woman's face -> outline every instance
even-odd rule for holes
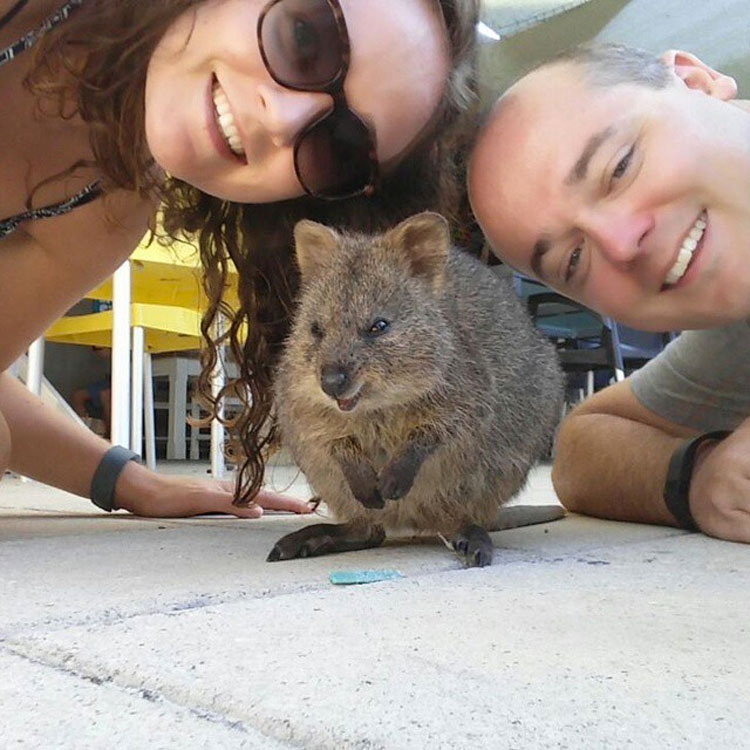
[[[332,108],[332,98],[326,93],[292,91],[277,84],[266,69],[257,42],[256,25],[267,0],[207,0],[177,18],[154,51],[147,73],[145,104],[146,136],[152,156],[164,170],[212,195],[237,202],[258,203],[272,202],[301,196],[304,191],[295,174],[293,152],[296,136],[305,126]],[[373,129],[381,169],[399,160],[429,122],[441,98],[450,64],[445,27],[434,0],[340,0],[350,38],[351,60],[344,87],[349,107]],[[235,129],[218,126],[217,104],[230,109]],[[245,154],[239,157],[232,153],[228,140]]]

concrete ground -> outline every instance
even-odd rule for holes
[[[0,748],[153,750],[159,748],[360,750],[441,748],[478,750],[750,748],[750,548],[664,528],[611,523],[572,516],[548,525],[496,533],[497,555],[492,568],[466,571],[439,541],[395,542],[378,550],[275,564],[263,562],[276,538],[308,521],[280,514],[252,522],[228,519],[152,520],[97,513],[83,500],[12,478],[0,487]],[[396,568],[404,578],[362,586],[334,586],[327,580],[331,570]],[[523,502],[554,502],[547,468],[536,470]],[[290,482],[289,470],[275,469],[272,479],[278,488]],[[290,490],[305,495],[305,485],[299,477]]]

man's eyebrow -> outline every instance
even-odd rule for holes
[[[615,126],[609,126],[589,138],[580,157],[575,164],[568,175],[565,180],[565,185],[573,185],[579,183],[585,179],[587,174],[588,168],[591,161],[598,150],[616,131]]]
[[[530,264],[532,270],[537,277],[541,279],[545,279],[545,275],[542,268],[542,258],[550,250],[551,244],[547,239],[541,238],[535,243],[532,253]]]
[[[582,153],[565,180],[565,185],[574,185],[586,179],[589,164],[601,146],[617,132],[615,126],[610,125],[589,138]],[[542,260],[544,256],[551,248],[550,240],[541,237],[535,244],[533,248],[530,263],[531,268],[537,277],[543,280],[546,278],[542,268]]]

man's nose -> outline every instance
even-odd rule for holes
[[[291,145],[300,131],[307,125],[331,109],[333,105],[332,96],[319,92],[304,92],[287,89],[277,85],[265,84],[258,87],[261,122],[275,146],[280,147]]]
[[[599,211],[586,217],[582,227],[584,231],[607,258],[614,263],[626,264],[635,260],[645,251],[648,237],[654,226],[653,214],[646,211]]]

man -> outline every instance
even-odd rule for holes
[[[672,51],[661,58],[619,46],[581,48],[547,63],[519,81],[499,101],[480,135],[470,166],[469,189],[475,213],[498,257],[564,294],[638,329],[686,331],[665,352],[625,381],[600,391],[577,407],[560,426],[552,480],[563,504],[571,510],[612,519],[682,526],[728,540],[750,542],[750,102],[736,100],[736,83],[687,53]]]

